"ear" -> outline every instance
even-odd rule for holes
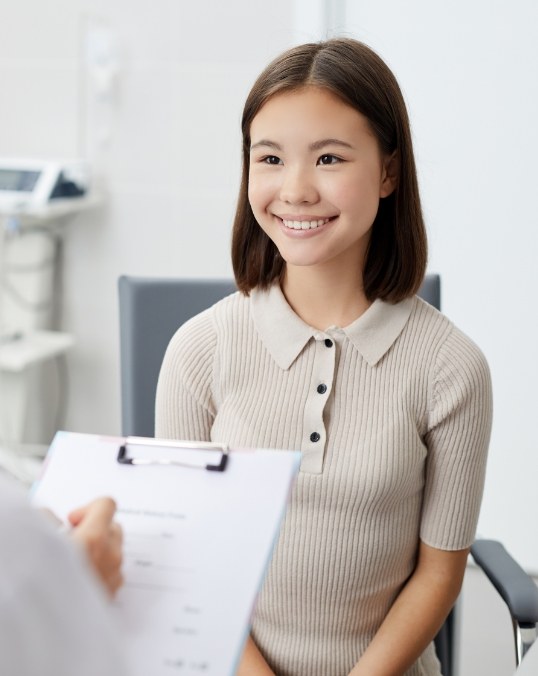
[[[389,196],[397,186],[399,174],[399,163],[396,150],[390,156],[386,156],[383,160],[383,167],[380,188],[380,197],[383,198]]]

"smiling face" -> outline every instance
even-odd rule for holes
[[[389,195],[395,187],[396,178],[390,159],[382,156],[378,142],[366,118],[327,90],[314,87],[306,87],[296,91],[276,94],[267,101],[253,119],[250,130],[251,145],[248,195],[250,204],[257,222],[274,243],[288,266],[351,265],[362,270],[371,230],[378,208],[380,198]]]

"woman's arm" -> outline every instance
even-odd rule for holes
[[[174,335],[167,348],[160,371],[156,394],[155,419],[155,434],[156,438],[179,439],[194,441],[210,441],[215,412],[213,404],[213,385],[214,377],[213,366],[216,343],[216,338],[210,315],[207,311],[186,322]]]
[[[276,676],[270,668],[251,637],[249,635],[236,676]]]
[[[212,405],[212,388],[214,373],[209,365],[213,365],[216,340],[209,313],[205,312],[192,320],[175,334],[167,349],[160,372],[156,396],[155,434],[157,438],[171,438],[204,441],[209,441],[215,412]],[[237,674],[241,676],[275,676],[253,641],[249,636]]]
[[[416,569],[400,593],[368,648],[350,673],[350,676],[401,676],[412,666],[436,635],[457,598],[460,591],[469,550],[447,551],[433,548],[421,542]]]
[[[438,545],[433,547],[420,542],[416,568],[397,598],[368,648],[351,672],[351,676],[402,676],[418,658],[437,633],[455,601],[461,588],[470,543],[474,538],[483,488],[492,414],[491,380],[487,363],[479,349],[454,327],[437,353],[425,441],[428,451],[420,532],[422,538]]]

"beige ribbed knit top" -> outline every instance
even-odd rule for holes
[[[350,326],[319,331],[306,325],[290,308],[277,284],[267,292],[254,291],[249,298],[236,292],[183,325],[173,338],[165,356],[157,390],[156,427],[157,437],[225,442],[234,447],[259,447],[302,450],[301,470],[255,612],[252,629],[254,640],[278,676],[345,676],[356,663],[380,625],[414,567],[419,538],[431,546],[448,550],[466,549],[473,540],[481,500],[491,422],[491,386],[487,364],[479,349],[444,316],[417,297],[392,305],[378,300]],[[411,676],[439,676],[439,667],[431,645],[407,674]]]

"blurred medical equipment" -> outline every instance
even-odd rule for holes
[[[59,161],[6,158],[0,158],[0,212],[17,216],[26,221],[32,218],[43,223],[50,222],[61,213],[67,213],[78,209],[76,198],[87,196],[89,189],[89,167],[87,162],[79,160]]]
[[[90,169],[87,162],[80,160],[48,160],[13,158],[0,158],[0,464],[23,480],[31,480],[29,473],[35,472],[36,460],[28,456],[27,431],[31,421],[34,436],[46,436],[43,432],[36,432],[34,428],[57,428],[64,412],[67,375],[64,356],[73,344],[73,336],[57,330],[60,320],[62,295],[59,286],[59,265],[64,228],[72,216],[99,203],[90,184]],[[53,389],[46,381],[54,364],[58,383]],[[32,397],[38,401],[30,422],[28,413]],[[34,445],[33,454],[41,452],[39,445]],[[39,438],[38,444],[47,443],[49,438]]]

